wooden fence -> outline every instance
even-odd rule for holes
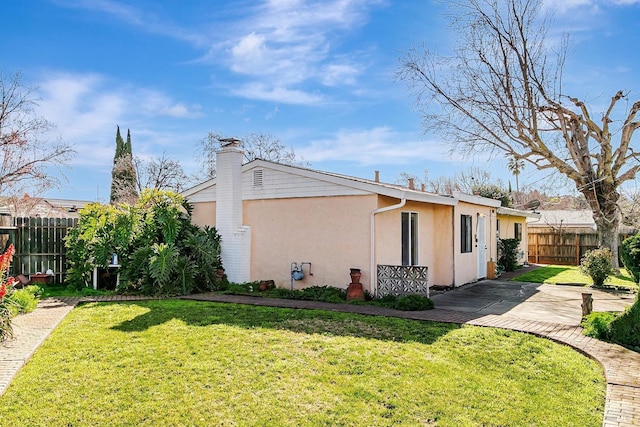
[[[582,257],[587,251],[598,248],[597,238],[597,234],[589,233],[555,233],[551,232],[539,233],[533,233],[529,229],[528,238],[528,262],[536,264],[571,265],[579,265]],[[629,236],[621,233],[620,238],[620,243]]]
[[[11,236],[16,250],[12,265],[12,274],[22,274],[26,276],[50,270],[54,272],[56,282],[61,283],[68,268],[64,240],[69,228],[76,226],[78,222],[78,218],[30,218],[18,217],[13,219],[14,236]]]

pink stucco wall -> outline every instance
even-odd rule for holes
[[[429,267],[428,274],[430,284],[447,286],[453,283],[452,235],[451,224],[452,207],[421,203],[409,202],[401,208],[376,215],[375,223],[376,231],[376,264],[401,265],[401,212],[414,212],[418,213],[419,242],[418,253],[419,265]],[[397,203],[398,199],[393,199],[381,197],[379,207],[384,207]]]
[[[528,231],[526,218],[517,216],[499,214],[497,218],[500,222],[500,227],[499,238],[503,239],[507,239],[515,238],[515,228],[514,224],[518,223],[522,225],[522,238],[519,244],[519,251],[518,262],[521,264],[525,262],[528,258]]]
[[[478,260],[477,233],[478,217],[483,214],[485,218],[485,235],[487,251],[486,254],[486,261],[496,261],[497,252],[496,235],[496,208],[462,202],[461,200],[455,208],[454,227],[454,250],[456,267],[455,276],[455,286],[459,286],[476,281],[480,278],[478,272]],[[462,253],[461,248],[461,215],[470,215],[472,219],[472,252],[466,253]]]
[[[216,202],[199,202],[197,203],[193,203],[192,222],[197,225],[202,226],[208,225],[213,227],[216,223]]]
[[[377,209],[397,204],[399,199],[375,195],[350,196],[247,200],[243,204],[243,224],[250,226],[252,235],[250,280],[274,280],[278,286],[287,288],[291,285],[290,263],[311,262],[311,277],[308,266],[304,267],[305,279],[293,282],[295,288],[317,285],[326,285],[346,287],[350,281],[349,268],[359,268],[363,271],[361,281],[368,290],[371,283],[370,259],[371,225],[371,213]],[[374,269],[377,264],[401,265],[401,212],[417,212],[419,228],[419,265],[429,266],[429,284],[450,286],[454,281],[453,266],[453,248],[454,236],[452,228],[453,207],[412,202],[408,202],[404,207],[375,215],[375,234]],[[215,226],[215,202],[194,203],[193,220],[195,224]]]
[[[362,196],[324,197],[261,200],[244,201],[244,223],[252,227],[251,280],[273,279],[279,287],[290,287],[290,268],[292,262],[311,262],[311,272],[313,276],[306,274],[303,280],[294,282],[295,288],[317,285],[327,285],[346,287],[350,281],[349,268],[360,268],[362,272],[361,282],[368,288],[370,281],[369,260],[370,254],[369,245],[370,235],[369,220],[370,212],[376,208],[377,195]],[[308,274],[308,265],[303,270]]]

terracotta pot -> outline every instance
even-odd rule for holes
[[[354,284],[359,284],[360,282],[361,274],[361,270],[356,268],[351,268],[350,271],[351,283]]]
[[[360,283],[352,283],[348,285],[347,292],[347,298],[346,296],[347,301],[356,300],[364,301],[365,300],[365,296],[362,284]]]

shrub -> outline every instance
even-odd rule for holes
[[[434,304],[431,299],[423,296],[413,294],[411,295],[407,295],[399,296],[394,306],[394,308],[398,310],[411,311],[429,310],[434,308]]]
[[[378,298],[374,298],[371,303],[374,305],[407,311],[417,311],[433,309],[434,305],[433,301],[429,298],[424,296],[414,294],[398,296],[389,294]]]
[[[10,309],[5,306],[3,301],[0,305],[0,343],[7,340],[13,338],[13,331],[11,323],[11,318],[13,314]]]
[[[640,352],[640,299],[637,299],[636,302],[623,313],[615,318],[610,325],[611,334],[610,339],[613,342],[624,346],[636,351]]]
[[[510,272],[515,270],[518,268],[517,255],[520,239],[498,239],[498,263],[499,267],[505,271]]]
[[[10,294],[5,297],[6,306],[11,311],[13,315],[32,312],[37,307],[38,299],[34,293],[34,288],[39,290],[40,288],[36,286],[29,286],[31,287],[20,289],[14,289]]]
[[[481,185],[473,185],[472,190],[473,194],[501,201],[501,206],[506,207],[513,207],[513,200],[510,191],[500,186],[496,185],[483,184]]]
[[[585,335],[615,343],[640,352],[640,298],[632,306],[628,308],[622,313],[594,312],[584,318],[582,324]]]
[[[614,271],[612,265],[612,251],[608,248],[599,248],[587,252],[582,258],[580,266],[580,271],[592,279],[594,287],[602,287],[605,281]]]
[[[258,293],[259,282],[252,282],[241,284],[230,284],[225,291],[226,294],[254,294],[262,296],[285,299],[304,300],[324,302],[341,303],[346,302],[347,290],[331,286],[312,286],[297,290],[292,290],[284,288],[276,288]]]
[[[330,286],[312,286],[310,287],[304,288],[298,291],[300,294],[300,299],[327,302],[342,302],[346,301],[347,290]]]
[[[44,289],[40,286],[36,285],[29,285],[23,288],[33,295],[38,299],[40,299],[44,293]]]
[[[635,283],[640,283],[640,234],[637,234],[624,240],[620,246],[620,252],[621,258],[626,269],[632,276]]]
[[[11,318],[14,314],[10,308],[11,305],[8,298],[13,291],[14,278],[9,276],[9,272],[10,264],[15,251],[12,243],[0,256],[0,342],[13,338],[13,331],[11,323]]]
[[[581,325],[584,329],[584,334],[587,336],[607,341],[610,340],[611,334],[610,324],[617,316],[617,314],[609,312],[593,312],[583,318]]]
[[[91,204],[81,210],[79,224],[68,233],[65,241],[70,268],[67,277],[68,282],[79,290],[87,286],[91,279],[91,273],[95,265],[106,268],[113,253],[118,253],[121,279],[117,292],[130,292],[148,295],[177,295],[216,290],[222,285],[215,272],[221,266],[220,255],[220,237],[214,228],[199,228],[191,223],[191,208],[182,196],[170,191],[148,189],[143,191],[135,205],[104,206],[99,204]]]

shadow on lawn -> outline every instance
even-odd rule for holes
[[[401,342],[418,342],[428,344],[435,342],[438,338],[460,327],[460,325],[420,321],[412,321],[388,317],[370,316],[320,310],[307,310],[234,304],[179,300],[159,300],[119,303],[144,307],[148,311],[111,328],[125,332],[140,332],[175,319],[192,326],[226,325],[250,329],[263,328],[289,331],[310,334],[317,334],[365,338]],[[109,303],[97,303],[100,305]]]

